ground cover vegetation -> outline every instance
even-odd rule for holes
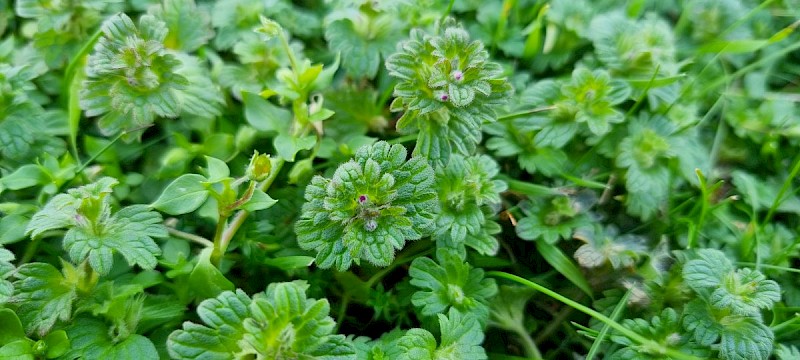
[[[0,359],[417,359],[721,359],[725,360],[800,359],[800,201],[796,179],[800,170],[800,34],[800,0],[419,0],[160,0],[0,0]]]

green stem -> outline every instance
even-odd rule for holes
[[[741,68],[729,76],[718,79],[707,86],[702,91],[702,93],[707,93],[712,90],[725,83],[739,77],[756,68],[775,60],[800,48],[800,42],[796,42],[787,46],[782,49],[760,59],[746,66]]]
[[[27,264],[31,260],[38,250],[38,246],[41,241],[41,236],[32,238],[30,242],[26,245],[24,253],[20,260],[19,265]]]
[[[75,172],[76,173],[80,173],[90,164],[116,143],[122,137],[126,134],[144,129],[154,125],[150,124],[124,131],[117,135],[112,141],[107,144],[96,153],[90,157],[87,161],[81,164]]]
[[[604,339],[608,334],[610,328],[608,324],[605,324],[595,339],[586,357],[586,360],[593,360],[594,358],[600,350],[600,345],[603,343]],[[611,318],[615,321],[621,314],[626,305],[631,294],[631,290],[629,289],[620,300],[615,308],[612,313]]]
[[[786,193],[792,185],[792,181],[797,177],[798,173],[800,173],[800,155],[798,155],[795,160],[790,174],[784,182],[779,192],[770,208],[764,218],[762,224],[768,223],[777,210],[778,206],[785,200],[784,197]]]
[[[543,359],[541,353],[533,339],[528,332],[523,326],[514,326],[513,331],[517,334],[521,341],[527,358],[532,359],[539,360]]]
[[[213,247],[214,243],[204,237],[197,235],[181,231],[177,229],[170,227],[166,227],[169,234],[175,237],[187,240],[201,245],[207,247]]]
[[[225,231],[227,222],[228,216],[220,215],[216,228],[215,233],[213,240],[213,249],[211,257],[211,261],[215,266],[219,267],[222,258],[229,244],[229,240],[224,242],[223,241],[223,235]]]
[[[282,45],[287,53],[292,68],[294,73],[298,78],[300,75],[299,68],[297,60],[291,48],[287,37],[285,32],[281,29],[279,38],[280,37]]]
[[[73,97],[78,93],[72,90],[78,85],[73,83],[76,76],[77,67],[84,65],[84,60],[96,42],[102,34],[102,30],[98,29],[73,57],[65,69],[64,86],[62,92],[68,96],[69,136],[69,141],[70,149],[76,162],[81,163],[77,147],[77,132],[80,119],[81,111],[79,107],[79,102]]]
[[[582,312],[600,321],[632,340],[642,345],[646,348],[668,356],[674,359],[681,360],[701,360],[693,355],[685,354],[679,351],[664,346],[653,340],[647,338],[623,326],[619,323],[612,319],[582,304],[576,302],[562,295],[536,283],[512,274],[498,271],[489,271],[486,275],[498,277],[514,281],[534,289]]]
[[[502,174],[499,178],[508,184],[508,189],[531,196],[541,196],[564,195],[565,193],[558,189],[530,183],[513,179]]]
[[[800,313],[798,313],[793,316],[795,317],[770,327],[776,336],[782,335],[781,333],[786,330],[800,322]]]
[[[708,205],[711,195],[708,190],[707,184],[707,180],[703,173],[699,169],[695,169],[695,172],[698,177],[700,184],[700,188],[702,197],[700,205],[700,214],[696,222],[690,232],[687,241],[687,249],[692,249],[695,245],[700,234],[700,231],[705,221],[708,211]]]
[[[223,249],[227,249],[228,245],[238,230],[243,224],[250,213],[246,210],[239,210],[228,225],[224,229],[220,235],[219,242]],[[267,191],[276,178],[283,166],[285,162],[283,159],[279,158],[274,165],[267,179],[265,180],[258,186],[260,190]]]
[[[440,20],[442,22],[449,16],[451,12],[455,2],[455,0],[450,0],[450,1],[447,7]]]
[[[341,299],[335,328],[334,333],[338,333],[339,328],[345,319],[346,313],[349,303],[350,297],[350,293],[345,293]]]

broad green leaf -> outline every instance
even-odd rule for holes
[[[769,359],[773,349],[774,336],[771,329],[754,318],[744,318],[728,324],[722,332],[719,355],[722,360],[764,360]]]
[[[47,179],[38,165],[28,164],[29,165],[24,165],[18,168],[12,173],[1,178],[0,179],[0,192],[2,189],[17,190],[23,189],[41,184],[44,184]]]
[[[98,227],[74,227],[68,230],[64,237],[63,246],[74,262],[79,263],[86,259],[94,270],[103,275],[109,272],[113,263],[113,254],[121,254],[130,266],[138,265],[144,269],[153,269],[157,264],[156,256],[160,254],[160,249],[153,238],[167,237],[167,232],[162,223],[162,218],[160,214],[149,210],[148,205],[132,205],[122,209],[108,219],[103,225],[102,231],[97,231]]]
[[[713,291],[709,299],[709,303],[716,308],[721,309],[730,309],[734,314],[749,315],[756,315],[763,309],[771,309],[774,304],[781,300],[781,293],[779,285],[774,281],[768,280],[760,271],[745,268],[727,274],[722,278],[721,286]]]
[[[329,315],[330,305],[326,299],[316,300],[307,298],[305,294],[308,286],[304,281],[295,281],[269,284],[264,296],[255,296],[250,306],[252,317],[244,321],[245,334],[244,339],[245,343],[258,354],[266,358],[278,358],[285,356],[298,358],[355,360],[355,350],[351,342],[346,340],[343,335],[332,335],[336,323]],[[272,339],[289,330],[294,336],[285,339],[286,343],[275,343]]]
[[[702,249],[697,252],[698,258],[687,262],[684,266],[683,271],[683,276],[687,285],[696,291],[700,291],[704,289],[715,289],[721,285],[723,277],[730,273],[734,270],[733,266],[725,254],[718,250],[712,249]]]
[[[246,121],[256,129],[262,131],[272,131],[280,133],[288,133],[292,117],[291,113],[287,110],[274,105],[267,100],[255,94],[247,92],[242,92],[242,97],[245,108],[244,113]]]
[[[214,183],[230,177],[230,170],[225,162],[219,159],[210,156],[206,156],[206,159],[208,168],[208,179],[204,180],[210,183]]]
[[[223,292],[215,298],[204,300],[198,308],[198,314],[205,326],[185,321],[182,330],[175,330],[168,339],[168,347],[171,357],[179,359],[230,359],[242,353],[255,355],[259,358],[270,359],[292,358],[305,359],[356,360],[353,343],[341,335],[331,335],[335,322],[328,316],[329,308],[328,300],[314,300],[306,297],[307,284],[302,281],[269,284],[265,293],[259,293],[251,299],[241,290]]]
[[[277,201],[269,196],[263,191],[259,189],[255,189],[252,196],[250,200],[241,206],[240,208],[251,212],[262,210],[272,207]]]
[[[286,161],[293,162],[298,151],[311,149],[316,144],[317,138],[315,135],[311,135],[300,137],[295,137],[288,134],[279,134],[274,140],[274,145],[278,155]]]
[[[206,183],[208,180],[203,176],[196,174],[184,174],[175,180],[166,187],[159,198],[151,205],[152,207],[169,214],[174,215],[186,214],[195,210],[201,206],[206,200],[209,194]]]
[[[232,358],[232,355],[240,352],[241,348],[239,344],[244,334],[243,322],[250,316],[249,308],[251,300],[242,290],[236,290],[236,292],[228,291],[222,292],[214,298],[207,299],[201,302],[197,309],[198,316],[207,325],[200,325],[189,322],[183,323],[183,329],[174,331],[169,337],[167,345],[171,357],[178,359],[189,359],[226,360]]]
[[[387,354],[387,359],[410,360],[480,360],[487,359],[486,353],[481,345],[484,337],[477,320],[470,314],[462,314],[452,309],[446,314],[438,314],[439,325],[441,334],[441,338],[438,344],[434,336],[426,330],[417,328],[409,330],[393,344]]]
[[[356,78],[375,78],[382,59],[395,50],[396,44],[400,39],[393,16],[385,13],[377,16],[370,16],[362,14],[355,15],[356,19],[340,19],[332,22],[326,26],[325,35],[329,48],[335,52],[339,52],[342,57],[342,66],[348,74]],[[359,33],[354,22],[367,23],[370,30],[368,34]]]
[[[0,218],[0,245],[15,243],[25,239],[25,230],[30,220],[30,216],[17,213],[12,213]]]
[[[19,319],[12,309],[0,309],[0,324],[4,324],[0,328],[0,347],[14,341],[27,338],[25,332]]]
[[[56,358],[66,353],[71,347],[71,343],[66,332],[63,330],[57,330],[50,333],[41,340],[46,344],[47,348],[45,355],[46,358],[51,359]]]
[[[422,315],[429,316],[443,313],[452,308],[463,314],[471,314],[484,325],[488,319],[490,299],[497,293],[497,287],[494,279],[484,278],[483,270],[473,268],[468,263],[463,261],[455,251],[440,249],[437,253],[438,263],[426,257],[421,257],[414,260],[409,269],[410,283],[421,289],[412,296],[412,303],[421,310]]]
[[[146,337],[138,334],[132,334],[125,338],[117,339],[111,337],[108,325],[99,319],[83,317],[78,319],[70,326],[66,330],[71,343],[70,351],[65,356],[69,358],[98,359],[127,359],[131,360],[142,359],[159,359],[158,353],[152,341]]]
[[[214,34],[211,28],[210,17],[206,11],[197,7],[194,0],[166,0],[159,4],[152,6],[148,11],[148,13],[165,22],[169,31],[164,41],[164,46],[171,49],[182,50],[188,52],[194,51],[204,45],[212,38]]]
[[[191,273],[188,280],[191,288],[199,298],[209,298],[214,297],[225,291],[229,291],[235,288],[232,282],[225,277],[216,266],[211,263],[210,259],[213,249],[211,248],[204,248],[198,256],[198,261]]]
[[[26,338],[12,342],[0,347],[0,358],[7,360],[35,360],[36,358],[33,351],[33,341]]]
[[[68,321],[72,315],[73,304],[77,297],[75,286],[62,276],[61,272],[50,264],[40,263],[29,263],[20,266],[14,276],[17,280],[13,283],[17,291],[11,301],[19,305],[17,313],[25,328],[27,333],[35,333],[41,336],[45,335],[54,326],[57,321]]]

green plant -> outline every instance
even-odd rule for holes
[[[629,0],[368,1],[364,0],[264,0],[0,1],[0,359],[343,359],[347,360],[456,359],[798,359],[800,344],[800,219],[797,84],[799,0]]]

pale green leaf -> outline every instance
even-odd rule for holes
[[[161,195],[151,206],[159,210],[172,215],[178,215],[188,213],[193,211],[200,207],[206,200],[209,194],[206,184],[207,179],[201,175],[195,174],[184,174],[169,184],[164,190]]]

